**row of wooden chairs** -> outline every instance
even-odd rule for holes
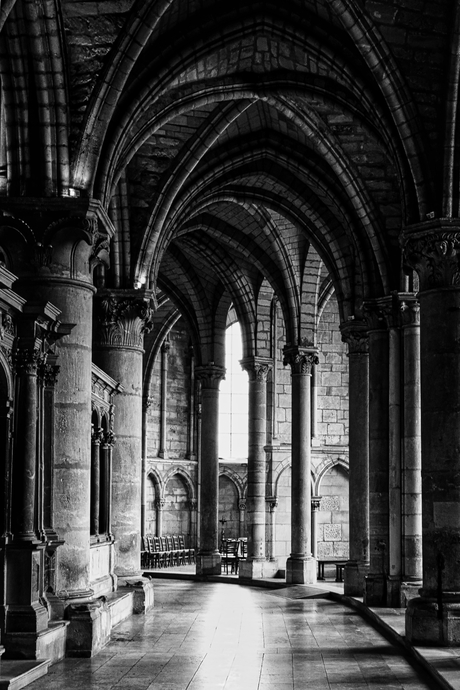
[[[186,547],[185,535],[175,535],[158,537],[151,535],[146,535],[143,539],[143,548],[141,552],[141,567],[149,569],[161,568],[195,563],[195,549]]]

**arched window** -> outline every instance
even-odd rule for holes
[[[226,376],[220,385],[219,408],[219,458],[226,461],[247,461],[248,449],[248,380],[247,373],[242,370],[240,363],[242,356],[242,342],[240,323],[236,322],[227,328],[226,335]]]

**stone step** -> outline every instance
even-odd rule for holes
[[[37,679],[47,674],[50,660],[38,659],[40,660],[0,660],[0,690],[19,690],[25,687]]]

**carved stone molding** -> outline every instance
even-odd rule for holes
[[[368,331],[386,330],[393,325],[393,314],[394,306],[392,296],[385,297],[371,300],[366,300],[363,304],[363,312]]]
[[[247,503],[246,500],[240,500],[238,506],[239,510],[242,511],[246,511],[247,507]]]
[[[305,349],[301,347],[285,347],[283,353],[283,366],[291,365],[291,373],[294,375],[311,375],[312,367],[320,362],[316,351]]]
[[[341,325],[340,328],[343,342],[345,342],[348,346],[348,354],[351,355],[368,354],[369,350],[369,338],[367,330],[367,326],[365,322],[356,320],[347,322]]]
[[[257,381],[261,382],[266,381],[269,373],[273,365],[273,361],[255,357],[248,357],[239,361],[244,371],[247,371],[251,382]]]
[[[201,383],[202,389],[218,389],[221,381],[225,379],[225,375],[226,371],[224,367],[210,363],[207,365],[197,366],[195,369],[195,376]]]
[[[97,318],[96,325],[96,337],[99,345],[104,346],[142,349],[144,333],[151,329],[153,312],[151,302],[150,295],[136,291],[102,291],[95,300]]]
[[[164,499],[156,499],[155,502],[155,507],[158,511],[162,511],[164,508],[166,504],[166,500]]]
[[[424,223],[414,227],[410,227],[404,230],[401,239],[405,264],[416,271],[419,277],[421,291],[440,288],[455,287],[460,285],[460,266],[459,262],[460,246],[460,227],[449,219],[440,219],[430,223]]]

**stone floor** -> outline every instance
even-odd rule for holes
[[[369,688],[376,690],[421,690],[434,687],[422,671],[417,671],[401,654],[401,650],[391,644],[353,609],[340,603],[323,598],[324,592],[302,586],[271,588],[260,588],[221,582],[195,582],[187,580],[158,579],[155,588],[155,608],[145,616],[136,616],[118,626],[109,645],[93,659],[67,659],[51,667],[47,676],[30,684],[31,690],[355,690]]]

